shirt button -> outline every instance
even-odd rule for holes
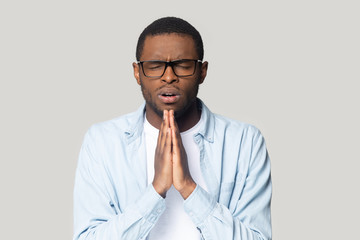
[[[161,213],[161,209],[157,209],[156,211],[159,215]]]

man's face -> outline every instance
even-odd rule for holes
[[[207,62],[202,63],[204,64],[196,63],[196,70],[194,75],[186,77],[179,77],[175,75],[172,68],[168,66],[163,76],[156,78],[150,78],[145,76],[139,64],[133,63],[135,77],[140,86],[146,103],[147,111],[151,111],[161,117],[164,109],[168,110],[173,109],[176,117],[179,117],[195,102],[199,86],[203,81],[206,75],[207,67]],[[193,39],[189,35],[169,34],[161,34],[163,35],[149,36],[146,37],[140,61],[160,60],[161,61],[171,61],[183,59],[193,59],[197,61],[198,57]]]

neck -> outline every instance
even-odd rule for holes
[[[183,132],[191,128],[196,125],[199,121],[201,116],[201,111],[198,107],[198,102],[196,99],[186,112],[185,112],[180,116],[175,118],[180,132]]]
[[[180,132],[183,132],[191,128],[197,124],[200,119],[201,115],[201,111],[198,107],[198,100],[195,100],[188,109],[179,116],[175,116],[176,118],[176,122],[178,126]],[[156,128],[159,130],[162,122],[162,113],[161,116],[150,109],[150,108],[146,103],[146,117],[150,124]]]

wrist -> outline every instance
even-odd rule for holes
[[[183,188],[179,190],[179,192],[185,201],[188,198],[195,189],[197,185],[191,178],[191,181],[187,182]]]
[[[164,198],[166,197],[167,189],[164,188],[158,185],[154,182],[152,183],[153,187],[158,194],[163,198]]]

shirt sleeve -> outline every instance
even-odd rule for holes
[[[260,239],[265,240],[269,240],[272,238],[271,227],[271,220],[270,207],[272,190],[270,168],[270,162],[263,137],[258,130],[252,140],[252,149],[249,164],[248,172],[243,190],[240,195],[231,197],[236,197],[237,204],[234,209],[229,210],[227,207],[217,202],[216,198],[202,188],[198,185],[192,193],[184,202],[184,208],[187,213],[200,231],[205,240],[219,240],[223,239],[244,240]]]
[[[97,155],[95,149],[93,138],[95,137],[88,132],[85,137],[80,153],[76,173],[74,191],[74,240],[88,240],[86,239],[96,240],[145,239],[148,234],[158,219],[165,209],[165,201],[155,190],[151,184],[148,186],[135,202],[126,207],[124,211],[120,212],[115,209],[114,204],[109,196],[109,186],[111,186],[111,180],[108,176],[103,163]]]

